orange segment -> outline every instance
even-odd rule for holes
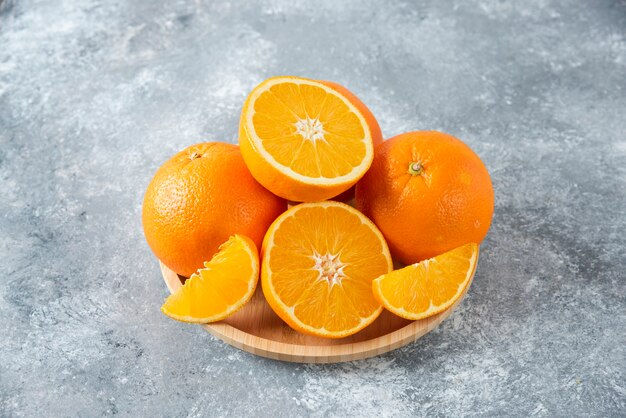
[[[410,320],[422,319],[438,313],[448,308],[459,298],[470,281],[476,268],[479,250],[478,244],[470,243],[454,249],[441,255],[420,262],[378,277],[373,282],[373,292],[376,299],[387,309],[397,315]]]
[[[231,237],[228,241],[220,246],[220,250],[209,262],[205,262],[205,268],[201,268],[189,278],[179,290],[168,297],[161,309],[164,314],[179,321],[195,323],[207,323],[221,320],[234,313],[250,299],[256,289],[259,273],[259,261],[257,249],[253,241],[244,236],[236,235]]]
[[[319,81],[323,84],[335,90],[348,99],[357,107],[366,120],[370,130],[374,147],[383,142],[383,137],[381,129],[375,117],[368,107],[354,94],[349,90],[340,84],[330,81]],[[326,120],[325,114],[322,114],[320,118],[322,121]]]
[[[277,195],[293,201],[319,201],[335,196],[351,187],[365,174],[373,159],[373,132],[371,126],[373,118],[369,112],[363,113],[364,105],[357,105],[354,96],[346,97],[340,90],[324,82],[295,77],[274,77],[263,82],[252,91],[243,107],[240,125],[240,144],[246,164],[257,181]],[[378,141],[380,130],[376,124],[375,136]]]
[[[298,331],[323,337],[338,338],[354,334],[368,325],[378,317],[382,308],[372,294],[372,279],[392,270],[392,262],[388,248],[381,233],[372,222],[354,208],[339,202],[327,201],[316,203],[307,203],[294,206],[278,217],[268,230],[263,243],[262,286],[265,297],[271,307],[285,322]]]

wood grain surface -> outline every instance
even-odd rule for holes
[[[461,296],[453,306],[438,314],[422,320],[410,321],[396,316],[385,309],[373,324],[352,336],[340,339],[328,339],[301,334],[292,329],[277,316],[266,302],[259,282],[255,296],[239,311],[222,321],[200,326],[216,337],[235,347],[256,355],[283,361],[310,363],[332,363],[362,359],[385,353],[415,341],[432,330],[448,317],[463,299],[473,280],[473,273],[472,278]],[[182,286],[185,280],[160,262],[161,271],[167,287],[172,293]]]

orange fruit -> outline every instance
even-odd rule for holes
[[[381,129],[378,122],[373,114],[370,110],[358,97],[345,87],[335,82],[322,80],[317,80],[321,83],[335,90],[351,102],[361,113],[365,119],[369,127],[374,148],[378,145],[383,142],[383,137]]]
[[[188,147],[174,156],[159,169],[150,183],[144,197],[142,217],[144,232],[148,243],[155,255],[169,268],[179,274],[188,277],[204,264],[232,234],[241,234],[247,236],[259,247],[267,229],[274,219],[286,209],[286,202],[261,186],[250,174],[236,145],[221,143],[203,143]]]
[[[352,102],[357,109],[359,109],[365,118],[370,128],[371,135],[374,148],[374,151],[379,144],[383,142],[383,137],[381,129],[375,117],[368,107],[355,95],[345,87],[337,83],[329,81],[324,81],[320,80],[320,82],[336,90]],[[349,189],[334,197],[333,200],[348,203],[354,199],[355,193],[355,186],[349,187]]]
[[[411,320],[423,319],[443,311],[451,306],[458,300],[470,281],[476,268],[479,250],[478,245],[474,243],[469,243],[433,258],[420,262],[378,277],[373,282],[373,292],[376,299],[388,310],[401,317]]]
[[[392,262],[388,248],[381,233],[372,222],[354,208],[339,202],[327,201],[315,203],[305,203],[290,208],[275,220],[268,230],[263,242],[261,275],[263,292],[267,301],[277,315],[295,330],[316,336],[338,338],[354,334],[374,321],[383,309],[372,295],[372,279],[392,270]]]
[[[451,135],[434,131],[419,131],[402,134],[387,140],[377,147],[374,161],[370,169],[356,187],[356,206],[378,226],[384,235],[390,248],[392,255],[404,263],[409,264],[438,255],[469,242],[481,242],[489,230],[494,208],[494,194],[489,174],[479,157],[465,144]]]
[[[243,107],[240,123],[240,144],[243,157],[253,176],[263,185],[275,194],[292,201],[320,201],[337,195],[353,186],[365,173],[371,164],[373,157],[372,131],[367,119],[355,104],[336,89],[318,81],[301,78],[284,76],[271,78],[258,85],[249,95]]]
[[[205,268],[201,268],[187,279],[182,287],[167,298],[161,309],[164,314],[179,321],[195,323],[207,323],[221,320],[232,314],[242,307],[253,295],[258,282],[259,272],[259,260],[257,248],[252,240],[244,236],[234,235],[221,245],[219,250],[209,262],[204,263]]]

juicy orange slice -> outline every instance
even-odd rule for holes
[[[252,297],[257,285],[259,274],[259,260],[257,248],[252,240],[242,235],[235,235],[230,237],[228,241],[221,245],[219,250],[210,261],[204,263],[205,267],[200,269],[189,278],[180,289],[167,298],[161,309],[164,314],[179,321],[195,323],[207,323],[221,320],[234,313],[240,308]]]
[[[355,104],[338,90],[323,82],[295,77],[273,77],[263,82],[252,91],[243,107],[240,124],[240,145],[243,157],[253,176],[264,186],[275,194],[292,201],[319,201],[335,196],[348,189],[362,177],[372,163],[373,155],[372,133],[367,119]]]
[[[262,288],[267,301],[273,309],[285,322],[298,331],[323,337],[338,338],[354,334],[374,321],[383,309],[372,295],[372,279],[392,270],[392,262],[388,248],[381,233],[373,223],[354,208],[339,202],[327,201],[325,202],[300,204],[289,209],[275,220],[268,230],[263,243]]]
[[[440,255],[378,277],[373,282],[373,292],[376,299],[388,310],[401,317],[411,320],[422,319],[438,313],[452,306],[461,295],[473,276],[477,263],[479,248],[477,244],[471,243],[462,246]]]

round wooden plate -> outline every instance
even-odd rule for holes
[[[306,363],[334,363],[362,359],[385,353],[415,341],[435,328],[452,313],[464,297],[473,280],[474,272],[460,298],[448,309],[438,314],[422,320],[410,321],[396,316],[385,309],[376,321],[363,330],[349,337],[338,339],[327,339],[302,334],[293,330],[274,313],[264,298],[260,282],[252,299],[236,313],[222,321],[200,326],[216,337],[235,347],[253,354],[277,360]],[[160,262],[161,271],[168,288],[172,293],[181,287],[185,280]]]

